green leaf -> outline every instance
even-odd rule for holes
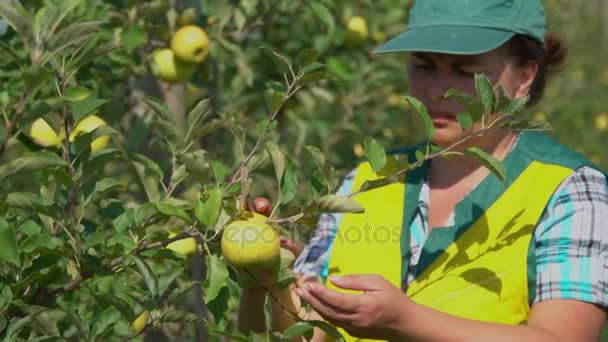
[[[158,290],[158,281],[156,275],[152,271],[149,265],[143,260],[136,256],[132,256],[133,259],[140,273],[144,279],[150,293],[154,299],[157,299],[159,295]]]
[[[30,236],[26,238],[21,242],[20,249],[22,253],[28,254],[38,249],[55,250],[63,245],[63,240],[57,237],[39,234],[35,234]]]
[[[31,220],[27,220],[19,227],[18,231],[28,236],[39,234],[42,232],[42,227],[37,223]]]
[[[159,99],[152,97],[145,97],[143,100],[154,112],[164,120],[170,122],[175,123],[176,118],[176,114],[167,107],[166,104]]]
[[[124,319],[130,322],[134,320],[136,316],[130,304],[121,298],[118,297],[111,294],[105,293],[96,293],[95,296],[98,302],[105,306],[108,305],[112,306],[120,312]]]
[[[379,144],[375,139],[371,138],[367,138],[364,142],[364,146],[365,156],[370,163],[374,172],[380,171],[386,164],[387,160],[386,153],[384,147]]]
[[[23,79],[25,87],[26,94],[33,94],[38,88],[44,84],[53,76],[53,72],[39,65],[33,65],[23,73]]]
[[[295,167],[291,159],[286,159],[285,171],[281,185],[281,193],[282,203],[286,204],[292,200],[295,196],[297,192],[298,185],[298,181]]]
[[[19,256],[19,249],[14,232],[11,228],[8,222],[4,219],[0,217],[0,259],[16,266],[20,266],[21,262]]]
[[[283,339],[287,341],[291,339],[299,336],[303,336],[307,340],[311,339],[314,332],[314,326],[309,323],[305,322],[297,322],[289,327],[283,334]]]
[[[184,209],[178,207],[168,203],[164,202],[161,202],[156,204],[158,211],[165,215],[172,217],[176,217],[181,219],[190,224],[192,221],[190,217],[186,212]]]
[[[319,2],[308,2],[308,3],[312,10],[315,15],[324,23],[328,26],[328,34],[332,34],[335,29],[335,20],[330,10],[326,6]]]
[[[166,291],[168,290],[170,286],[174,283],[176,278],[180,276],[184,272],[185,268],[182,266],[178,266],[176,267],[172,267],[171,269],[161,273],[158,278],[158,283],[159,295],[164,296]]]
[[[483,106],[486,114],[494,114],[490,112],[492,111],[495,99],[495,96],[491,80],[486,75],[482,74],[475,74],[475,85],[477,93],[481,103]]]
[[[60,207],[53,203],[49,203],[44,201],[37,195],[30,193],[26,193],[19,192],[15,193],[12,193],[7,196],[5,200],[6,205],[12,208],[19,209],[27,211],[34,212],[50,217],[57,219],[60,219],[62,212]]]
[[[8,322],[7,322],[6,318],[2,315],[0,313],[0,332],[4,331],[5,327],[6,327]]]
[[[319,56],[320,52],[318,50],[314,49],[305,49],[298,54],[297,59],[296,59],[298,64],[302,67],[303,67],[307,66],[316,61]]]
[[[226,341],[250,342],[251,342],[250,338],[240,333],[235,333],[229,332],[215,328],[211,328],[210,331],[211,334],[220,336],[226,337],[229,339]]]
[[[473,121],[481,119],[485,111],[484,107],[481,102],[474,98],[468,94],[459,91],[454,89],[450,89],[443,95],[447,98],[453,98],[465,107],[467,111],[472,117]]]
[[[167,310],[160,319],[161,323],[203,323],[205,319],[193,313],[174,310]]]
[[[272,300],[269,294],[267,292],[265,296],[264,307],[264,318],[266,330],[266,333],[270,333],[273,330],[274,326],[273,317]]]
[[[325,68],[325,64],[318,62],[313,62],[306,66],[307,67],[302,68],[302,73],[307,74],[311,73],[321,68]]]
[[[266,149],[268,154],[271,158],[274,168],[275,172],[275,176],[278,184],[280,185],[285,171],[285,156],[278,146],[272,143],[266,143]]]
[[[7,341],[17,340],[13,339],[14,335],[18,334],[25,326],[30,324],[32,320],[32,316],[25,316],[27,317],[19,318],[12,318],[6,330],[5,336]],[[0,4],[2,3],[1,1]]]
[[[284,93],[278,92],[272,89],[267,89],[264,93],[264,98],[268,109],[270,113],[275,114],[273,113],[278,113],[282,107],[285,95]]]
[[[329,74],[325,71],[313,71],[315,72],[310,72],[305,74],[297,81],[297,85],[299,86],[303,86],[308,84],[311,83],[323,80],[329,78]]]
[[[198,102],[194,108],[188,113],[186,120],[187,126],[187,130],[186,137],[184,141],[187,145],[192,141],[199,139],[200,137],[197,133],[201,133],[201,129],[204,124],[206,120],[212,112],[209,107],[210,102],[209,98],[202,100]]]
[[[41,63],[44,64],[56,55],[65,51],[66,48],[77,46],[81,46],[91,39],[99,30],[102,22],[98,21],[90,21],[86,22],[77,22],[72,24],[50,37],[48,44],[48,51],[44,53],[44,57],[42,58]]]
[[[187,281],[189,282],[182,283],[180,287],[180,288],[173,290],[170,295],[167,301],[169,305],[174,305],[179,303],[194,287],[199,286],[202,284],[198,281]]]
[[[71,103],[70,105],[75,124],[88,115],[94,113],[97,109],[109,101],[106,99],[86,99],[81,101]]]
[[[131,26],[127,28],[122,32],[122,41],[125,48],[129,53],[133,52],[137,48],[143,45],[147,42],[147,36],[146,32],[142,27],[138,26]]]
[[[78,102],[82,101],[86,99],[91,95],[91,91],[87,88],[82,86],[72,86],[74,87],[69,87],[63,95],[64,99],[70,102]]]
[[[282,54],[267,47],[259,48],[261,52],[271,59],[271,60],[278,68],[282,73],[289,73],[290,71],[291,62],[289,58]]]
[[[339,332],[335,327],[324,321],[312,320],[306,322],[322,330],[336,342],[343,342],[347,341],[345,339]]]
[[[70,60],[65,68],[68,72],[73,74],[86,65],[94,61],[102,60],[102,57],[120,48],[112,43],[108,43],[100,44],[96,39],[91,39],[81,48],[77,49],[78,53],[74,56]]]
[[[221,290],[226,287],[226,283],[228,279],[229,274],[225,264],[221,261],[214,255],[208,255],[206,259],[207,263],[207,275],[202,287],[203,287],[203,297],[206,304],[216,299],[220,293]]]
[[[222,197],[221,190],[216,187],[207,190],[202,197],[197,199],[194,210],[197,218],[204,226],[210,228],[214,226],[217,222],[219,218],[221,210],[222,201]]]
[[[87,206],[101,196],[111,191],[122,188],[123,186],[121,182],[114,178],[105,178],[97,182],[96,181],[94,188],[91,193],[87,195],[84,203],[85,207]]]
[[[33,19],[27,10],[23,7],[19,1],[0,1],[0,15],[23,39],[27,45],[31,46],[34,44],[33,39],[33,29],[32,25]]]
[[[117,323],[121,316],[121,313],[117,309],[113,307],[109,307],[100,314],[94,321],[89,335],[92,340],[98,340],[97,337],[101,337],[116,323]]]
[[[325,195],[313,201],[313,206],[325,212],[334,213],[362,213],[366,210],[357,202],[347,197],[331,194],[329,195]]]
[[[472,116],[468,113],[460,113],[456,117],[459,122],[461,126],[464,130],[467,130],[471,128],[473,124],[473,120]]]
[[[421,120],[426,132],[426,136],[429,140],[433,137],[435,128],[432,119],[423,103],[417,99],[413,97],[409,96],[405,96],[405,98],[418,115]]]
[[[37,119],[43,117],[48,114],[55,110],[59,106],[53,105],[46,101],[40,101],[35,104],[31,110],[26,111],[23,116],[19,119],[19,123],[20,127],[24,127],[35,121]]]
[[[368,180],[363,183],[360,188],[360,191],[365,192],[363,191],[368,191],[388,185],[394,183],[398,181],[398,177],[384,177],[378,179],[372,180]]]
[[[163,177],[162,169],[153,161],[149,158],[145,156],[133,153],[131,155],[132,164],[144,188],[149,200],[152,202],[159,202],[161,195],[160,196],[159,186],[160,182]]]
[[[506,170],[503,164],[493,156],[480,149],[476,147],[466,149],[463,153],[467,156],[475,160],[480,163],[487,168],[494,174],[503,182],[506,180]]]
[[[13,297],[13,293],[12,292],[9,284],[0,284],[0,312],[4,312],[7,307],[9,306],[11,302]],[[5,328],[1,326],[0,326],[0,332]],[[1,313],[0,317],[2,317]]]

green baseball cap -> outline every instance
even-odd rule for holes
[[[384,53],[416,51],[456,54],[477,54],[486,52],[501,46],[516,34],[522,34],[537,40],[543,44],[546,27],[546,20],[543,7],[540,0],[417,0],[410,14],[410,18],[406,31],[385,43],[374,51],[378,54]]]

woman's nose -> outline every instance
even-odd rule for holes
[[[436,86],[432,86],[432,87],[427,88],[426,92],[429,99],[434,100],[434,101],[442,99],[445,94],[446,90],[441,87]]]

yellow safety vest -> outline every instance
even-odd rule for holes
[[[486,209],[471,206],[470,223],[454,227],[434,229],[427,239],[416,272],[416,278],[405,290],[407,295],[419,304],[456,316],[475,320],[517,325],[526,323],[530,312],[530,294],[535,284],[535,264],[530,265],[530,258],[533,254],[533,231],[548,201],[555,190],[572,172],[581,159],[562,147],[558,149],[547,147],[552,152],[543,151],[542,147],[557,143],[535,133],[522,136],[515,151],[508,158],[515,167],[507,167],[508,179],[505,185],[492,175],[482,182],[479,197],[488,201]],[[411,182],[409,174],[395,183],[355,195],[354,199],[366,209],[364,214],[344,214],[331,247],[328,263],[328,276],[356,274],[380,274],[400,289],[404,285],[409,259],[409,225],[419,196],[412,188],[420,188],[420,179]],[[385,177],[404,167],[407,154],[392,154],[384,169],[376,174],[368,162],[360,163],[353,181],[353,191],[358,190],[364,182]],[[363,341],[352,337],[340,329],[348,341]],[[534,158],[544,152],[557,158]],[[569,158],[569,162],[555,163],[560,157]],[[412,173],[414,178],[424,170],[418,169]],[[327,286],[338,291],[346,291],[336,288],[328,281]]]

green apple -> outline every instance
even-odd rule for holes
[[[70,142],[73,142],[77,136],[83,133],[87,133],[93,131],[98,127],[103,125],[107,125],[105,121],[99,117],[95,115],[90,115],[80,120],[76,125],[70,135]],[[97,138],[91,142],[91,153],[95,153],[104,149],[107,147],[110,141],[110,136],[106,135]]]
[[[265,222],[265,217],[259,214],[255,214],[248,218],[236,220],[228,224],[224,229],[221,240],[221,245],[222,253],[228,263],[238,268],[265,268],[271,270],[275,268],[280,258],[280,244],[279,233],[272,227]]]
[[[188,238],[179,240],[168,244],[166,248],[171,250],[175,252],[186,256],[194,254],[198,251],[198,244],[195,238],[190,237]],[[171,231],[169,238],[176,237],[177,233]]]
[[[200,27],[193,25],[188,25],[179,29],[173,36],[171,42],[171,48],[178,59],[192,63],[200,63],[207,57],[209,50],[209,39],[207,33]]]
[[[357,45],[362,43],[369,38],[369,32],[367,23],[364,17],[358,16],[353,16],[348,19],[346,23],[346,32],[345,39],[347,44],[352,45]]]
[[[59,134],[41,117],[33,122],[30,128],[30,135],[33,141],[38,145],[44,147],[60,147],[63,139],[65,138],[65,131],[61,130]]]
[[[145,327],[148,323],[150,319],[150,315],[148,311],[144,311],[132,322],[131,327],[131,331],[136,334],[140,333]]]
[[[153,56],[153,72],[163,80],[172,83],[180,83],[185,82],[191,78],[196,68],[196,64],[188,63],[175,58],[174,52],[170,49],[166,48],[155,52]]]

